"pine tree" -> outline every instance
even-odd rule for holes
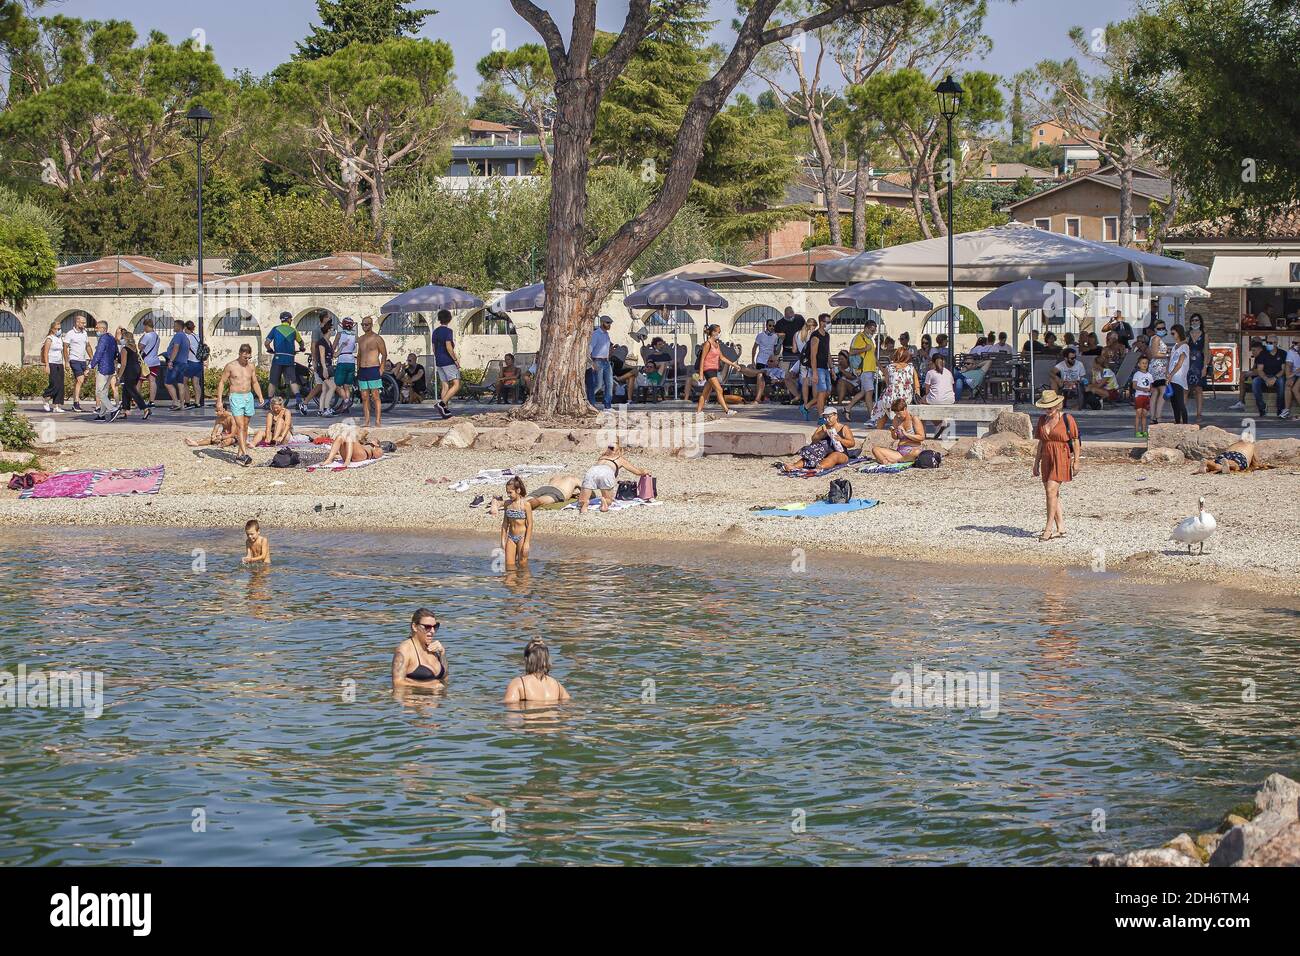
[[[426,20],[438,11],[431,9],[406,9],[415,0],[317,0],[318,13],[321,21],[304,41],[298,44],[296,59],[305,60],[322,58],[337,52],[352,43],[379,43],[388,39],[417,34]]]

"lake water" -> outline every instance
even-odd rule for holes
[[[70,709],[0,709],[0,862],[13,864],[640,863],[1080,864],[1093,852],[1157,844],[1184,829],[1211,826],[1269,772],[1297,769],[1299,616],[1287,600],[1155,587],[1114,577],[994,568],[947,573],[813,553],[796,572],[789,552],[628,545],[624,550],[539,542],[528,575],[494,574],[487,541],[462,538],[271,533],[277,565],[266,573],[241,569],[242,533],[135,529],[0,532],[0,670],[60,668],[103,672],[104,711],[96,720]],[[393,695],[387,679],[391,655],[418,603],[438,611],[453,678],[446,693]],[[998,677],[997,716],[948,708],[897,706],[895,674],[918,666]],[[573,703],[520,714],[498,703],[529,636],[545,635]],[[194,572],[192,548],[206,549],[206,570]]]

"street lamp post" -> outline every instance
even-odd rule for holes
[[[940,111],[946,121],[948,146],[945,167],[945,177],[947,181],[948,207],[947,213],[948,253],[947,308],[948,329],[949,365],[954,379],[957,374],[956,359],[956,330],[954,298],[954,216],[955,165],[953,134],[953,122],[959,111],[964,90],[949,74],[934,90],[938,98]]]
[[[207,127],[213,120],[212,114],[202,106],[195,106],[188,111],[186,118],[193,126],[196,144],[197,172],[197,220],[198,226],[197,247],[198,264],[197,287],[197,325],[201,347],[205,340],[204,296],[203,209],[203,189],[204,175],[202,149]],[[201,366],[199,379],[200,383],[198,402],[201,408],[204,402],[203,375],[204,371]]]

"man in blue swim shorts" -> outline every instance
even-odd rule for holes
[[[251,465],[252,459],[248,452],[248,426],[257,405],[263,400],[255,368],[251,361],[252,352],[249,344],[240,345],[238,358],[225,366],[217,388],[216,407],[218,412],[223,411],[223,395],[229,386],[229,409],[235,420],[234,436],[239,450],[238,462],[245,466]]]
[[[382,371],[387,355],[386,345],[382,337],[373,331],[373,319],[365,316],[362,321],[363,335],[357,340],[357,381],[363,408],[362,428],[369,426],[373,407],[374,427],[381,427],[381,413]]]

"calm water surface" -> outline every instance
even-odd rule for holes
[[[791,573],[789,554],[735,549],[660,554],[641,543],[619,550],[540,543],[529,575],[495,575],[484,541],[422,537],[271,533],[278,565],[266,573],[241,569],[242,534],[98,528],[0,535],[0,669],[79,668],[104,672],[105,712],[97,720],[69,710],[0,710],[0,862],[15,864],[736,863],[1079,864],[1092,852],[1156,844],[1185,829],[1212,824],[1270,771],[1298,769],[1300,644],[1294,600],[1159,588],[1084,573],[1029,576],[999,567],[934,578],[931,571],[809,554],[807,573]],[[891,676],[919,662],[931,668],[998,672],[1000,714],[891,707]],[[391,693],[387,668],[414,605],[437,609],[454,679],[444,695]],[[546,635],[560,676],[576,700],[562,707],[513,714],[498,703],[527,637]],[[207,549],[207,571],[191,572],[191,548]],[[1257,701],[1242,703],[1242,680],[1255,681]],[[1105,832],[1093,831],[1094,810],[1105,811]]]

